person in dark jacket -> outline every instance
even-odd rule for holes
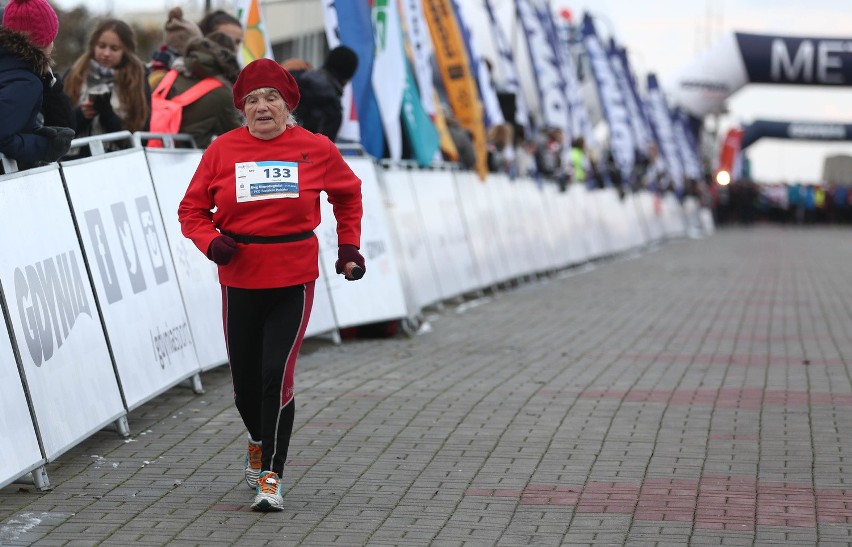
[[[317,70],[305,70],[296,74],[298,86],[302,99],[296,117],[304,128],[312,132],[322,134],[334,142],[342,122],[343,110],[341,100],[344,86],[350,81],[358,66],[357,54],[351,49],[341,45],[331,50],[322,67]]]
[[[51,122],[61,118],[61,111],[57,114],[52,109],[55,105],[51,101],[48,115],[42,114],[43,100],[45,89],[51,90],[57,80],[51,71],[53,43],[58,32],[58,17],[46,0],[11,0],[3,10],[3,25],[0,29],[0,119],[4,120],[0,126],[0,152],[10,159],[17,161],[20,170],[59,160],[68,150],[75,132],[67,127],[45,126],[44,120]]]

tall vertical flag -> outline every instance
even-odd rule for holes
[[[515,0],[516,11],[527,40],[528,52],[535,77],[541,111],[540,125],[560,128],[567,140],[571,137],[569,112],[564,83],[556,54],[549,39],[548,34],[538,15],[538,10],[532,4],[532,0]]]
[[[562,57],[561,63],[563,70],[563,76],[566,86],[566,93],[569,106],[571,125],[571,133],[574,137],[582,136],[588,146],[594,147],[596,141],[593,130],[590,116],[577,75],[576,66],[571,51],[570,29],[566,22],[553,20],[558,43],[557,50]]]
[[[623,180],[628,181],[635,162],[635,145],[633,133],[629,120],[629,112],[623,95],[609,59],[594,26],[591,16],[586,12],[583,19],[581,31],[583,43],[590,61],[591,71],[594,77],[603,113],[609,129],[610,149]]]
[[[526,132],[531,133],[528,108],[522,92],[513,55],[507,39],[498,24],[490,0],[485,0],[485,6],[487,11],[493,39],[499,56],[499,62],[497,68],[498,72],[502,74],[502,85],[505,90],[515,95],[515,123],[525,128]]]
[[[424,0],[423,4],[425,17],[430,30],[438,66],[450,106],[461,125],[472,134],[476,157],[475,168],[481,180],[485,179],[488,173],[485,134],[482,116],[482,105],[479,99],[476,83],[472,75],[469,61],[464,46],[460,30],[449,0]]]
[[[684,172],[677,145],[670,111],[655,74],[649,73],[647,77],[648,109],[652,128],[660,147],[660,156],[664,161],[668,174],[672,181],[676,192],[681,193],[683,189],[683,180]]]
[[[433,81],[432,58],[434,52],[428,27],[424,19],[422,4],[420,0],[401,0],[401,4],[411,59],[422,105],[427,114],[431,117],[436,113],[436,107],[433,98],[434,85]]]
[[[341,124],[335,141],[356,142],[361,141],[360,128],[351,82],[348,82],[344,87],[341,102],[343,110]],[[340,33],[337,14],[335,7],[336,0],[323,0],[325,30],[329,49],[333,49],[340,45]]]
[[[488,128],[505,123],[491,76],[484,60],[480,55],[470,27],[460,6],[456,0],[450,0],[453,8],[462,36],[471,66],[471,71],[475,75],[480,96],[484,109],[485,126]]]
[[[402,155],[402,132],[400,121],[404,89],[406,84],[406,66],[404,60],[401,26],[396,0],[373,0],[372,5],[373,28],[375,44],[375,55],[373,65],[372,84],[378,105],[391,159],[399,161]]]
[[[702,178],[702,168],[697,146],[687,126],[687,121],[683,111],[678,109],[672,113],[672,121],[674,129],[676,141],[684,169],[685,176],[696,181]]]
[[[271,45],[260,7],[259,0],[236,0],[236,17],[241,23],[244,29],[244,36],[240,51],[239,59],[242,67],[259,58],[274,59]]]
[[[654,142],[653,137],[643,105],[635,85],[635,81],[631,72],[625,49],[617,45],[613,39],[611,41],[608,53],[613,71],[623,96],[628,111],[630,124],[633,131],[635,144],[642,151],[647,154],[651,146]]]
[[[439,136],[436,128],[421,103],[414,75],[410,63],[405,62],[406,76],[402,109],[402,119],[404,128],[409,139],[414,157],[419,165],[425,167],[431,165],[439,148]]]
[[[357,111],[360,128],[360,141],[367,153],[377,158],[382,158],[384,150],[384,136],[381,116],[372,85],[372,78],[374,54],[374,43],[370,5],[365,1],[334,1],[338,24],[340,42],[355,51],[358,57],[358,67],[351,81],[353,94]]]

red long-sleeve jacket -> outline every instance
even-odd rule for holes
[[[246,127],[236,129],[216,138],[205,152],[178,209],[178,216],[183,234],[206,254],[211,243],[222,231],[246,236],[283,236],[313,231],[320,222],[320,192],[325,191],[332,206],[337,223],[338,244],[350,244],[360,248],[360,228],[362,213],[361,182],[345,162],[338,150],[330,140],[297,126],[287,128],[282,134],[272,140],[263,140],[252,136]],[[315,236],[304,240],[281,243],[241,243],[231,261],[218,269],[220,284],[240,288],[275,288],[310,282],[318,277],[318,241]],[[262,163],[254,171],[265,171],[263,162],[289,162],[285,166],[297,184],[297,197],[278,197],[271,199],[237,201],[237,185],[247,182],[243,177],[239,182],[237,164]],[[287,189],[288,196],[294,196],[292,183]],[[238,172],[246,174],[245,164]]]

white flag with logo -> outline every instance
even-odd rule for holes
[[[373,65],[372,86],[379,108],[391,159],[400,160],[402,155],[402,132],[400,120],[406,72],[403,50],[401,24],[395,0],[376,0],[372,8],[375,48],[376,53]]]

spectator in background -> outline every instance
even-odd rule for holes
[[[452,113],[448,107],[445,107],[445,120],[447,125],[447,129],[458,153],[457,161],[460,167],[467,170],[474,169],[476,162],[476,154],[472,137],[469,131],[462,127],[459,121]]]
[[[585,185],[587,180],[588,158],[586,154],[585,142],[584,137],[580,136],[572,139],[571,148],[569,154],[572,172],[572,180],[577,183]]]
[[[132,132],[146,130],[149,124],[151,90],[146,77],[144,64],[136,55],[136,40],[134,32],[128,24],[118,19],[108,19],[101,22],[91,35],[86,52],[78,58],[66,76],[67,91],[76,115],[78,138],[125,130]]]
[[[322,134],[335,141],[342,123],[343,109],[341,101],[344,86],[350,81],[358,66],[357,54],[349,47],[341,45],[331,50],[319,70],[303,70],[294,74],[302,99],[296,117],[304,128],[314,133]]]
[[[489,171],[508,174],[512,178],[516,177],[515,162],[515,157],[512,132],[512,126],[507,123],[492,126],[488,131],[487,138],[488,164]]]
[[[212,33],[218,31],[230,36],[234,43],[234,52],[238,55],[244,36],[244,31],[242,25],[238,19],[223,10],[216,10],[206,15],[198,24],[203,35],[207,36]]]
[[[565,191],[567,187],[567,172],[562,158],[564,150],[564,136],[563,132],[560,128],[553,127],[545,129],[542,138],[536,149],[536,162],[537,172],[543,177],[551,179],[557,183],[561,191]]]
[[[187,46],[182,69],[177,75],[166,97],[170,99],[183,93],[198,83],[208,78],[216,78],[222,85],[211,90],[183,108],[179,132],[191,135],[199,148],[207,148],[215,137],[242,125],[242,118],[238,110],[233,106],[232,87],[239,74],[240,69],[232,48],[227,50],[208,38],[197,37],[191,40]]]
[[[51,90],[56,83],[51,67],[52,62],[51,55],[59,25],[58,17],[46,0],[11,0],[5,7],[0,34],[0,120],[0,151],[9,158],[17,161],[19,170],[58,160],[67,152],[74,134],[73,130],[66,127],[43,125],[38,118],[52,123],[57,116],[50,109],[42,113],[45,90]]]
[[[164,42],[152,56],[152,61],[148,63],[148,81],[151,88],[155,89],[166,72],[173,68],[180,69],[183,57],[186,53],[187,46],[191,39],[202,36],[201,29],[194,23],[183,19],[183,12],[179,6],[169,11],[168,18],[164,26]]]

